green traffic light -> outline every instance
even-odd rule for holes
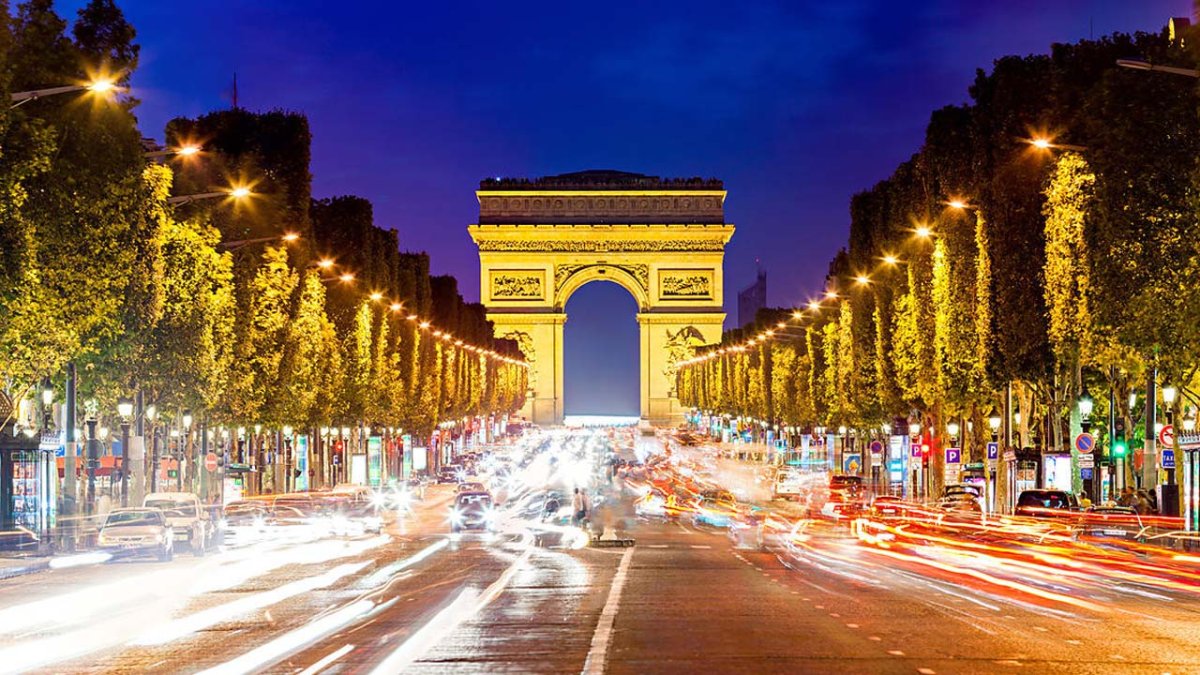
[[[1121,442],[1117,442],[1113,448],[1113,455],[1117,457],[1125,457],[1127,450],[1125,443]]]

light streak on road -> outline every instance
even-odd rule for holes
[[[368,600],[359,600],[287,633],[236,658],[214,667],[201,671],[201,675],[238,675],[255,672],[302,648],[310,645],[365,616],[375,608],[375,604]]]
[[[287,583],[279,587],[197,612],[155,628],[143,634],[128,644],[136,646],[142,646],[166,644],[221,623],[243,616],[308,592],[329,587],[342,579],[359,571],[368,565],[370,561],[341,565],[325,573]]]
[[[450,545],[450,540],[443,538],[405,559],[391,563],[367,576],[358,586],[366,588],[372,588],[388,581],[397,573],[426,559]]]
[[[508,585],[513,577],[527,562],[534,549],[526,545],[525,550],[497,579],[481,593],[475,588],[466,588],[446,607],[440,611],[428,622],[414,633],[372,670],[372,675],[393,675],[400,672],[420,658],[466,621],[478,616]]]

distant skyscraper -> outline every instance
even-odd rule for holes
[[[738,293],[738,326],[742,327],[754,322],[757,313],[766,306],[767,296],[766,273],[756,259],[757,271],[756,281],[751,285]]]

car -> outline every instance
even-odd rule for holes
[[[173,540],[176,543],[186,540],[193,555],[202,557],[215,539],[215,531],[207,511],[196,494],[185,492],[156,492],[146,496],[143,501],[143,507],[160,509],[173,529]]]
[[[937,507],[944,510],[966,513],[982,513],[983,510],[980,498],[974,492],[962,491],[960,492],[951,492],[942,497],[938,502]]]
[[[753,510],[743,516],[731,519],[727,531],[731,542],[734,548],[760,550],[765,547],[764,528],[764,520],[761,514]]]
[[[456,485],[456,493],[471,492],[488,492],[488,491],[482,482],[470,482],[461,482]]]
[[[776,499],[793,500],[799,499],[802,493],[804,485],[803,476],[800,472],[793,469],[783,468],[776,473],[772,482],[772,498]]]
[[[243,500],[229,503],[224,508],[217,529],[220,542],[225,545],[243,545],[263,539],[268,531],[270,516],[267,504],[257,501]]]
[[[1090,507],[1082,513],[1077,524],[1078,536],[1084,539],[1116,539],[1130,541],[1145,541],[1145,526],[1138,513],[1132,507],[1112,506]]]
[[[451,532],[455,533],[471,529],[492,531],[495,527],[495,513],[491,495],[485,492],[464,492],[456,495],[452,503],[450,516]]]
[[[99,532],[97,543],[100,549],[116,557],[129,557],[139,555],[153,555],[161,561],[170,561],[173,557],[174,530],[163,511],[158,508],[118,508],[109,512]]]
[[[462,466],[450,464],[441,467],[437,474],[436,482],[440,484],[449,484],[461,482],[461,477],[465,475]]]
[[[837,520],[856,517],[864,509],[863,498],[863,484],[862,477],[858,476],[837,474],[831,477],[828,486],[828,494],[820,508],[820,514]]]
[[[901,516],[904,510],[903,505],[904,503],[902,498],[892,495],[880,495],[873,498],[870,505],[870,512],[873,516],[881,518],[893,518]]]
[[[1044,489],[1023,490],[1019,495],[1014,512],[1018,516],[1049,518],[1068,516],[1080,510],[1078,499],[1074,494],[1062,490]]]

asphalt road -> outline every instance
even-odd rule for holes
[[[1187,588],[1174,592],[1128,584],[1090,591],[1083,608],[1017,595],[995,583],[968,583],[944,570],[898,562],[853,540],[844,527],[814,526],[801,547],[777,542],[765,550],[734,549],[724,530],[632,517],[627,498],[597,517],[636,539],[636,547],[561,550],[532,547],[515,527],[501,534],[450,536],[445,519],[451,488],[433,488],[415,516],[389,524],[383,536],[269,545],[164,563],[134,561],[50,571],[0,582],[0,672],[504,673],[984,673],[993,672],[1200,673],[1200,606]]]

